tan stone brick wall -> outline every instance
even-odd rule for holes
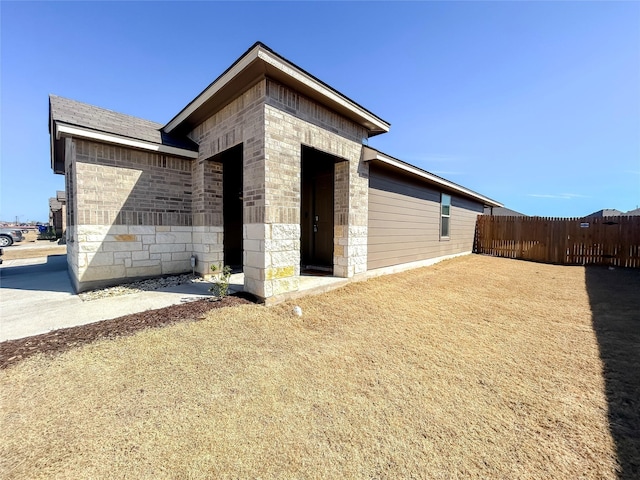
[[[223,226],[193,226],[193,252],[197,259],[196,271],[204,276],[212,275],[211,265],[222,266],[223,260]]]
[[[193,176],[194,190],[194,213],[210,213],[206,202],[217,206],[210,196],[205,195],[205,191],[210,185],[211,181],[218,181],[218,176],[214,179],[207,178],[204,172],[212,157],[239,144],[243,144],[244,194],[244,218],[246,223],[260,223],[264,221],[264,191],[263,183],[264,161],[264,115],[263,111],[265,86],[265,81],[261,81],[189,132],[189,137],[199,145],[199,156],[194,166]],[[196,216],[193,225],[222,225],[221,206],[220,202],[220,217],[208,218]]]
[[[297,290],[300,271],[300,240],[301,152],[304,144],[342,159],[335,167],[334,275],[349,277],[366,270],[367,204],[368,169],[361,160],[362,140],[367,134],[363,128],[272,80],[262,80],[194,129],[188,136],[199,144],[199,158],[194,161],[75,139],[72,160],[69,164],[70,208],[76,221],[69,231],[74,240],[69,247],[73,274],[80,288],[113,281],[190,270],[189,259],[192,253],[198,257],[197,272],[207,275],[211,264],[220,265],[223,259],[222,165],[210,159],[237,144],[243,144],[243,215],[245,290],[265,298]]]
[[[163,225],[190,226],[192,221],[191,201],[192,197],[191,161],[170,156],[78,139],[74,139],[75,148],[76,208],[75,217],[78,225]]]
[[[351,276],[366,267],[366,208],[367,178],[361,162],[361,141],[366,135],[365,129],[270,79],[259,82],[193,130],[189,135],[200,147],[200,155],[194,166],[194,226],[214,225],[222,229],[223,219],[216,216],[222,205],[206,194],[207,186],[220,179],[206,176],[207,165],[214,156],[238,144],[243,143],[244,254],[245,289],[263,298],[298,289],[298,277],[300,273],[300,221],[301,157],[302,145],[310,146],[344,159],[336,168],[335,217],[336,221],[334,273],[341,276]],[[209,251],[198,252],[205,266],[222,260],[221,242],[224,232],[220,230],[219,243],[200,243],[194,238],[194,247]],[[353,246],[360,243],[365,245],[358,250]]]
[[[79,245],[75,239],[77,238],[76,228],[77,194],[77,181],[75,169],[75,141],[71,138],[65,138],[65,186],[67,197],[67,212],[68,226],[65,236],[65,240],[67,244],[67,261],[69,273],[75,288],[78,292],[78,269]]]
[[[187,226],[117,225],[80,225],[74,228],[74,241],[71,245],[75,256],[74,274],[77,291],[83,291],[89,289],[136,279],[191,271],[190,260],[193,250],[193,227]]]
[[[268,104],[282,111],[293,115],[302,120],[323,130],[343,137],[361,145],[363,138],[367,138],[367,132],[363,127],[349,120],[291,89],[271,79],[266,80],[266,100]],[[302,141],[308,144],[313,141],[313,131],[308,131]]]
[[[222,165],[210,160],[217,155],[239,144],[243,144],[243,223],[264,223],[264,103],[265,81],[263,80],[252,87],[191,131],[189,137],[199,145],[199,156],[193,167],[194,198],[193,202],[194,218],[194,248],[199,259],[197,271],[206,276],[212,264],[220,266],[223,261],[223,246]],[[251,282],[252,268],[245,263],[245,278],[249,278],[249,285],[255,285]],[[244,237],[245,248],[255,239]],[[261,295],[248,286],[247,291]]]
[[[366,134],[365,130],[341,118],[295,93],[288,94],[285,87],[273,88],[274,82],[269,82],[269,92],[277,92],[277,98],[267,97],[268,104],[265,109],[266,137],[266,193],[269,200],[265,214],[266,222],[300,225],[301,179],[300,175],[302,146],[307,145],[345,160],[335,165],[334,219],[334,276],[349,277],[366,271],[366,256],[368,172],[367,165],[361,161],[362,139]],[[289,252],[291,264],[296,266],[300,264],[299,229],[297,233],[298,249]],[[285,236],[282,240],[294,240]]]
[[[74,223],[67,228],[67,255],[70,272],[76,289],[80,291],[135,279],[191,271],[190,258],[193,253],[191,198],[192,188],[190,160],[74,138],[67,140],[66,176],[70,209],[69,217]]]
[[[193,220],[193,224],[197,226],[223,226],[222,180],[222,164],[199,158],[192,164],[193,194],[192,208]]]

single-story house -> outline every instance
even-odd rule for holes
[[[608,217],[625,215],[622,211],[615,209],[603,209],[598,211],[597,211],[585,216],[584,218],[601,218]]]
[[[640,208],[636,208],[636,209],[625,212],[615,209],[604,209],[597,211],[585,216],[584,218],[600,218],[622,216],[636,216],[640,215]]]
[[[424,261],[471,252],[476,218],[486,206],[502,206],[496,201],[367,146],[369,137],[388,132],[390,124],[258,41],[165,125],[51,95],[49,115],[52,170],[64,175],[67,195],[67,238],[69,271],[77,292],[136,279],[192,271],[192,261],[198,274],[209,275],[211,265],[229,265],[243,270],[245,291],[267,300],[298,290],[301,274],[357,278],[371,270],[406,265],[417,266]]]
[[[57,238],[63,238],[66,227],[66,195],[64,191],[56,191],[56,197],[49,197],[49,225],[55,233]]]

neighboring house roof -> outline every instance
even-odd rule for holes
[[[624,215],[631,216],[640,216],[640,208],[636,208],[636,209],[625,212]]]
[[[501,216],[528,216],[524,214],[504,207],[485,207],[484,215]]]
[[[616,209],[604,209],[597,211],[585,216],[584,218],[591,217],[600,217],[598,218],[613,216],[617,216],[624,215],[624,213]]]
[[[64,155],[63,157],[64,143],[60,141],[63,136],[70,135],[163,153],[192,158],[197,158],[198,145],[187,138],[174,137],[162,131],[161,124],[50,94],[50,107],[49,112],[50,130],[52,141],[52,166],[57,173],[63,173]]]
[[[475,200],[486,206],[497,207],[502,207],[502,204],[478,193],[429,172],[390,156],[370,147],[364,146],[363,157],[364,161],[373,161],[383,163],[422,179],[430,183],[446,189],[450,191]]]
[[[167,124],[163,129],[167,134],[175,131],[186,133],[242,92],[250,85],[265,77],[269,77],[290,87],[308,97],[322,104],[367,129],[369,136],[388,132],[390,124],[291,62],[260,42],[257,42],[230,67],[207,87]]]
[[[49,210],[53,212],[58,211],[62,209],[62,203],[58,199],[54,197],[50,197],[49,200]]]
[[[61,210],[66,203],[66,198],[65,191],[56,191],[56,197],[49,197],[49,207],[52,212]]]

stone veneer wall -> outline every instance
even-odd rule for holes
[[[81,291],[122,281],[167,274],[191,271],[190,260],[193,248],[193,233],[191,204],[192,188],[190,160],[78,139],[72,139],[66,167],[70,187],[69,198],[72,205],[73,224],[68,227],[68,261],[76,290]]]
[[[195,228],[207,226],[214,227],[220,236],[218,243],[196,242],[195,248],[210,249],[199,253],[200,273],[207,274],[212,263],[221,264],[223,257],[222,252],[223,220],[220,200],[206,195],[207,186],[221,178],[206,175],[206,170],[216,154],[243,143],[243,229],[245,290],[264,299],[299,288],[300,252],[301,151],[304,144],[345,160],[336,164],[335,188],[334,275],[347,277],[366,271],[368,168],[361,160],[362,139],[366,137],[366,130],[292,90],[269,79],[263,79],[194,129],[188,136],[200,146],[200,155],[193,168],[194,190],[193,204]]]
[[[260,278],[264,298],[299,289],[300,261],[301,156],[303,144],[345,160],[336,164],[335,170],[334,221],[334,276],[348,277],[366,271],[367,209],[368,178],[366,165],[361,161],[362,139],[366,137],[366,130],[292,90],[268,78],[266,85],[265,126],[265,194],[268,201],[265,207],[265,227],[248,225],[246,230],[256,232],[258,242],[252,246],[259,249],[252,253],[260,265]]]
[[[78,269],[79,245],[76,240],[77,236],[76,227],[77,193],[75,171],[75,144],[72,138],[65,138],[65,157],[64,161],[65,179],[65,187],[67,198],[67,229],[65,235],[65,241],[67,245],[67,256],[68,270],[76,291],[80,291],[78,282],[79,274]]]
[[[69,139],[67,166],[70,205],[69,244],[69,265],[78,291],[136,278],[189,271],[191,254],[198,256],[198,273],[208,275],[211,264],[221,264],[223,257],[222,163],[210,161],[215,155],[239,144],[243,144],[243,217],[245,289],[263,298],[297,290],[300,265],[300,240],[301,154],[303,144],[338,157],[335,176],[334,275],[348,277],[366,271],[367,205],[368,171],[361,159],[361,140],[367,135],[364,129],[276,82],[264,79],[194,129],[188,136],[199,144],[199,158],[195,161],[78,139]]]
[[[216,155],[240,144],[243,144],[243,224],[264,224],[265,199],[264,194],[264,108],[265,81],[260,81],[190,132],[189,137],[199,145],[199,156],[193,166],[194,196],[193,204],[194,216],[194,241],[198,259],[198,271],[204,275],[209,274],[211,264],[221,265],[223,261],[223,242],[224,228],[222,202],[222,164],[212,161]],[[244,257],[245,290],[262,297],[263,293],[256,285],[256,259],[246,252],[251,252],[254,230],[248,232],[245,227],[243,231],[245,252]],[[196,231],[209,228],[210,232],[201,236]],[[214,170],[215,174],[207,175],[208,170]],[[212,184],[217,188],[211,189]]]
[[[193,216],[193,251],[197,259],[196,270],[204,276],[212,273],[210,269],[211,264],[221,265],[223,261],[223,214],[222,191],[222,165],[217,162],[212,162],[199,158],[192,164],[192,173],[194,193],[192,204]]]

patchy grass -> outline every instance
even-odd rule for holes
[[[2,258],[5,261],[20,259],[25,259],[45,257],[53,255],[62,255],[66,254],[66,245],[59,245],[54,242],[42,241],[38,244],[33,246],[25,243],[26,242],[17,243],[10,247],[4,247]]]
[[[471,255],[426,268],[351,285],[336,291],[271,307],[248,305],[214,311],[205,320],[140,332],[132,336],[101,341],[52,357],[35,356],[1,372],[0,471],[2,478],[488,478],[617,478],[616,446],[609,429],[607,395],[583,268],[553,266]],[[304,310],[301,318],[291,314],[295,303]]]

